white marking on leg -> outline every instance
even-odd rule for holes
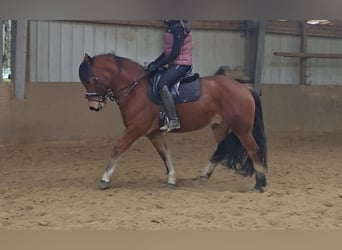
[[[176,172],[172,162],[171,157],[169,150],[167,150],[165,154],[166,159],[165,163],[168,169],[168,184],[176,185]]]
[[[201,175],[203,177],[207,177],[209,178],[212,174],[216,167],[218,163],[210,161],[209,161],[204,168]]]
[[[106,182],[110,182],[111,181],[111,177],[115,170],[116,166],[117,159],[111,159],[106,168],[101,180]]]
[[[263,174],[266,174],[267,172],[267,170],[262,164],[258,163],[254,163],[254,169],[259,172]]]

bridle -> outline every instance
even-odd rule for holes
[[[115,101],[118,105],[124,101],[119,99],[121,93],[125,91],[126,91],[123,97],[126,97],[132,92],[139,82],[141,80],[146,77],[149,73],[144,71],[138,78],[126,86],[114,92],[111,88],[107,88],[106,92],[103,94],[98,93],[100,92],[87,92],[84,97],[88,100],[94,101],[102,103],[106,103],[108,97],[111,101]],[[107,86],[100,80],[101,79],[94,74],[93,75],[93,79],[95,82],[96,86]],[[99,97],[95,100],[94,97]]]

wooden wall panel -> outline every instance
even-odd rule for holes
[[[30,82],[41,82],[78,81],[78,67],[85,52],[92,56],[96,54],[114,52],[118,55],[130,58],[141,64],[145,64],[156,58],[162,51],[162,25],[152,26],[145,25],[135,26],[131,25],[82,22],[52,21],[30,21],[30,46],[29,57]],[[202,75],[213,75],[219,67],[224,65],[232,68],[244,65],[245,51],[245,44],[244,31],[235,31],[224,29],[220,26],[226,25],[233,29],[239,29],[243,28],[243,23],[225,21],[216,26],[209,22],[212,28],[193,29],[194,45],[194,70]],[[274,52],[299,52],[299,37],[294,35],[266,33],[264,67],[262,77],[262,82],[269,83],[292,84],[298,84],[299,67],[298,58],[287,58],[274,55]],[[307,79],[314,84],[342,84],[341,59],[308,59],[308,71],[312,75]],[[342,38],[326,38],[309,36],[308,40],[309,44],[308,52],[342,53]],[[272,24],[274,27],[291,30],[296,28],[296,22],[289,22],[290,26],[283,26],[277,22]],[[198,21],[197,27],[205,27],[204,22]]]

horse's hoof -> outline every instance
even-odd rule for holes
[[[254,191],[254,192],[261,193],[265,192],[264,191],[260,186],[260,188],[256,188],[255,186]]]
[[[175,188],[177,187],[177,184],[169,183],[167,183],[167,187],[170,188],[174,189]]]
[[[110,182],[106,182],[108,181],[101,180],[100,183],[100,189],[105,190],[103,189],[108,189],[110,186]]]
[[[208,181],[209,177],[207,176],[200,176],[200,178],[199,179],[201,183],[206,183]]]

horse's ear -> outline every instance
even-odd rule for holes
[[[84,56],[84,61],[88,63],[90,63],[91,59],[91,58],[86,52]]]

